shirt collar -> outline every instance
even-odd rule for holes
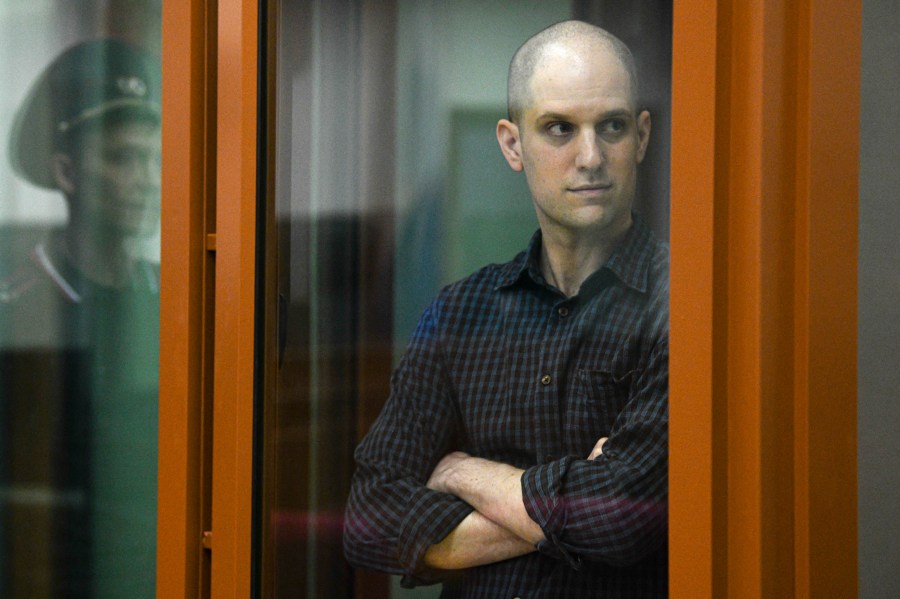
[[[626,285],[642,293],[647,291],[649,273],[654,247],[654,235],[637,214],[633,214],[633,224],[604,266],[589,277],[585,284],[600,276],[603,271],[609,271]],[[512,261],[503,266],[496,289],[510,287],[526,276],[538,284],[547,285],[540,271],[541,231],[537,230],[533,235],[525,251],[516,256]]]
[[[626,285],[642,293],[646,292],[649,286],[648,280],[655,246],[654,234],[637,214],[633,214],[633,224],[625,236],[603,268],[612,272]]]
[[[511,286],[520,280],[523,276],[528,276],[536,282],[544,283],[543,278],[540,272],[539,261],[541,245],[541,232],[539,228],[533,235],[529,243],[524,252],[519,253],[513,260],[503,265],[500,273],[496,290]]]

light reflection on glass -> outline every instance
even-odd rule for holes
[[[5,34],[0,66],[9,76],[0,97],[0,134],[5,139],[0,175],[5,193],[0,202],[0,508],[0,595],[12,597],[153,597],[155,593],[156,492],[159,299],[160,121],[159,0],[140,2],[36,2],[0,8],[0,28]]]

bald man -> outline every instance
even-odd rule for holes
[[[357,466],[347,510],[344,550],[354,565],[402,574],[405,586],[445,581],[443,597],[658,597],[666,595],[667,471],[668,251],[633,212],[637,169],[644,157],[651,129],[650,113],[638,108],[638,80],[629,49],[612,35],[587,23],[568,21],[551,26],[527,41],[515,54],[509,72],[509,118],[500,120],[495,133],[509,167],[526,175],[539,227],[527,249],[507,264],[488,266],[444,289],[424,313],[394,377],[389,402],[356,452]]]

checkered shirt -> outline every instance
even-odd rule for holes
[[[584,282],[577,296],[567,298],[543,280],[539,266],[541,235],[537,232],[526,250],[509,263],[489,266],[444,289],[423,315],[392,380],[391,394],[379,418],[355,452],[357,464],[346,514],[344,540],[346,556],[355,565],[403,575],[404,586],[441,581],[442,574],[429,571],[422,561],[426,550],[453,530],[474,508],[456,497],[426,489],[425,482],[441,457],[454,450],[523,468],[522,491],[527,512],[547,537],[529,555],[464,571],[444,585],[443,597],[526,598],[635,598],[666,596],[667,544],[668,250],[638,218],[606,264]],[[597,439],[609,436],[599,459],[586,460]]]

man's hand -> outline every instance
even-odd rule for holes
[[[602,448],[608,439],[608,437],[603,437],[598,440],[590,453],[587,458],[589,460],[594,460],[602,454]]]

